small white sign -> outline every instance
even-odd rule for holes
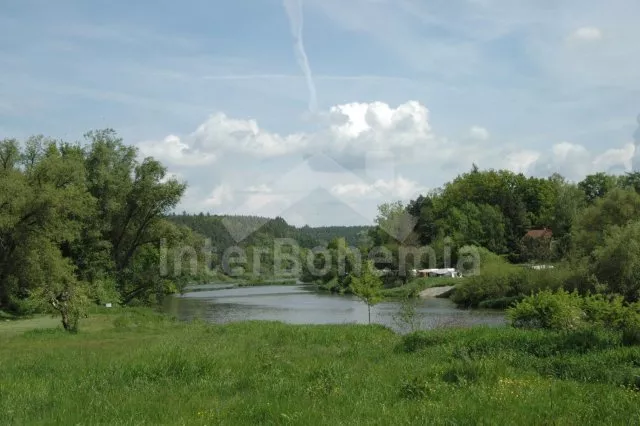
[[[112,303],[108,303],[104,306],[107,308],[112,308]]]

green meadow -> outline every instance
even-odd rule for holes
[[[223,325],[182,323],[147,309],[118,309],[94,312],[76,335],[68,333],[58,326],[58,320],[45,317],[0,323],[0,424],[122,425],[307,424],[351,425],[356,424],[410,424],[449,425],[494,424],[544,425],[640,424],[640,346],[625,346],[619,333],[593,329],[565,332],[503,328],[439,329],[402,336],[380,326],[342,325],[298,326],[266,322],[249,322]]]

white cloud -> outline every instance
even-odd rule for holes
[[[634,153],[634,146],[630,143],[619,149],[609,149],[600,154],[591,152],[581,145],[568,142],[562,142],[553,146],[550,154],[540,156],[538,160],[532,165],[532,173],[540,175],[547,176],[552,173],[559,173],[571,180],[578,181],[585,177],[586,175],[602,171],[607,172],[619,172],[623,170],[629,170]]]
[[[216,160],[216,153],[208,152],[202,152],[195,150],[187,144],[181,141],[179,137],[174,135],[170,135],[161,141],[144,141],[137,144],[140,151],[144,156],[151,156],[173,165],[186,166],[194,166],[210,164]]]
[[[632,160],[634,156],[635,148],[633,144],[630,143],[619,149],[610,149],[595,157],[593,163],[595,170],[606,171],[622,167],[626,170],[630,170],[632,167]]]
[[[260,194],[267,194],[272,192],[272,190],[268,185],[264,184],[260,184],[258,185],[252,185],[246,188],[245,191],[249,193]]]
[[[305,146],[306,142],[304,135],[300,134],[291,134],[283,137],[275,133],[271,133],[260,128],[255,120],[246,120],[229,118],[225,113],[218,113],[213,115],[196,130],[191,136],[192,144],[199,149],[206,152],[219,152],[229,151],[261,157],[267,157],[285,155],[292,152],[298,151]]]
[[[534,151],[526,150],[510,153],[506,155],[506,162],[503,166],[516,173],[528,173],[532,167],[540,157],[540,153]]]
[[[582,27],[577,29],[570,35],[569,40],[578,40],[590,42],[595,41],[602,40],[603,36],[602,30],[596,27],[588,26]]]
[[[425,191],[425,188],[421,186],[415,181],[399,176],[397,178],[387,181],[380,179],[371,184],[363,182],[342,184],[337,184],[331,188],[331,193],[338,197],[343,197],[360,198],[373,196],[377,198],[382,195],[391,199],[397,199],[406,200],[416,196]]]
[[[474,126],[468,130],[470,137],[456,142],[433,132],[428,108],[414,100],[394,107],[382,102],[339,104],[324,112],[316,130],[308,133],[274,133],[261,128],[257,121],[233,118],[221,113],[213,115],[194,132],[183,138],[171,135],[157,143],[145,142],[138,145],[146,154],[155,155],[166,161],[194,185],[196,190],[190,190],[183,205],[191,211],[215,208],[219,213],[257,215],[271,217],[294,211],[299,203],[308,204],[319,203],[316,208],[310,207],[306,213],[310,221],[317,216],[327,216],[327,223],[339,224],[339,218],[332,217],[327,203],[322,204],[314,197],[305,198],[317,188],[323,188],[340,203],[367,220],[374,218],[376,204],[391,200],[409,200],[452,179],[458,174],[467,171],[474,162],[482,169],[493,168],[540,176],[557,172],[572,180],[578,180],[593,172],[629,169],[634,151],[633,145],[592,153],[581,144],[561,142],[547,149],[535,149],[506,145],[503,141],[487,142],[491,137],[486,127]],[[364,169],[344,167],[340,161],[350,164],[354,158],[363,160]],[[212,182],[224,182],[208,188],[203,183],[204,172]],[[201,167],[215,161],[212,169]]]
[[[138,147],[144,155],[153,156],[172,164],[190,166],[194,166],[210,164],[226,153],[236,153],[258,157],[271,157],[284,155],[301,150],[307,144],[307,138],[301,134],[291,134],[284,137],[261,129],[255,120],[246,120],[229,118],[225,113],[218,113],[211,116],[191,134],[184,138],[173,135],[168,136],[160,142],[146,141],[139,143]]]
[[[185,180],[183,174],[179,173],[171,172],[167,172],[165,176],[160,182],[165,183],[171,180],[183,181]]]
[[[232,118],[223,113],[214,114],[189,135],[183,138],[171,135],[159,142],[145,141],[138,144],[143,154],[153,156],[172,164],[181,165],[204,165],[214,162],[226,154],[233,153],[255,157],[270,158],[314,151],[327,153],[337,157],[348,155],[364,156],[368,152],[376,150],[389,150],[406,159],[437,153],[438,144],[442,142],[437,140],[432,132],[429,120],[429,110],[417,101],[409,101],[394,108],[384,102],[342,104],[335,106],[325,113],[326,125],[315,133],[294,133],[282,135],[262,129],[256,121]]]
[[[203,204],[206,206],[210,206],[217,207],[222,206],[226,203],[232,202],[234,199],[234,195],[232,189],[228,185],[224,184],[220,184],[214,188],[208,198],[206,198]]]
[[[478,126],[472,126],[469,132],[470,136],[474,139],[481,140],[487,140],[490,138],[490,134],[488,130],[485,128]]]

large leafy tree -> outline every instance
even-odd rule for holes
[[[593,205],[583,211],[577,220],[573,229],[572,243],[575,256],[580,257],[591,256],[596,249],[602,246],[609,231],[615,226],[622,227],[637,219],[640,215],[640,196],[635,191],[616,188],[608,192],[603,198],[597,199]]]
[[[60,312],[66,329],[75,330],[83,292],[75,274],[75,267],[66,255],[70,247],[80,239],[84,223],[92,214],[95,208],[94,200],[86,189],[82,152],[77,146],[62,144],[38,136],[27,141],[22,152],[16,141],[6,140],[0,143],[1,158],[0,183],[2,187],[0,205],[0,308],[14,310],[20,309],[20,301],[36,294],[40,295],[39,302]]]
[[[627,300],[633,302],[640,300],[640,221],[634,221],[622,227],[615,226],[605,238],[601,247],[597,248],[594,253],[594,262],[591,268],[599,281],[607,286],[608,291],[622,295]]]
[[[86,145],[64,143],[39,136],[31,138],[23,144],[11,139],[0,141],[0,309],[19,312],[31,309],[49,310],[60,313],[65,328],[74,332],[87,302],[118,299],[126,303],[135,300],[150,302],[150,296],[175,291],[188,280],[192,279],[208,266],[203,261],[203,240],[186,228],[167,221],[165,217],[177,204],[185,189],[185,185],[167,177],[166,169],[151,157],[139,161],[136,149],[125,145],[111,129],[88,133]],[[184,259],[181,254],[185,244],[191,247],[202,267],[196,270],[182,266],[191,259]],[[177,260],[162,270],[163,250]]]
[[[165,280],[153,266],[160,264],[156,247],[176,230],[164,218],[178,203],[187,186],[174,179],[167,179],[167,169],[153,158],[146,158],[140,162],[136,161],[137,151],[125,145],[111,129],[86,134],[89,143],[86,156],[88,175],[88,189],[101,205],[96,218],[98,232],[89,232],[87,243],[99,249],[104,248],[110,255],[106,264],[115,277],[118,290],[125,304],[137,297],[145,299],[150,293],[155,293]],[[100,266],[105,266],[105,256],[99,256]]]
[[[618,185],[618,181],[617,177],[602,172],[590,175],[589,175],[577,185],[584,191],[587,203],[592,204],[598,199],[603,197]]]

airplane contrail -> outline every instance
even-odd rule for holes
[[[294,45],[297,61],[305,76],[309,94],[309,108],[310,112],[315,113],[317,109],[317,95],[311,69],[305,49],[303,38],[303,19],[302,0],[283,0],[283,4],[287,14],[295,44]]]

